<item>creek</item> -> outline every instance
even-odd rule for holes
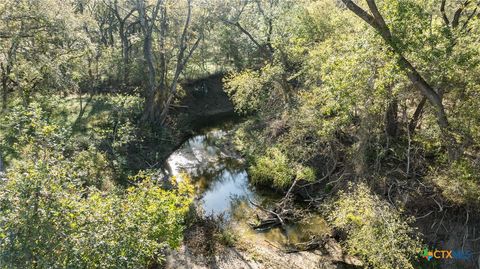
[[[266,240],[279,245],[283,245],[308,241],[311,236],[328,233],[329,230],[324,219],[315,213],[296,224],[288,224],[284,229],[276,228],[261,232],[251,229],[248,223],[255,219],[255,211],[250,201],[253,201],[267,207],[282,197],[273,191],[255,187],[250,183],[245,160],[234,150],[232,139],[233,126],[225,125],[220,129],[211,129],[205,130],[187,140],[174,152],[167,159],[166,164],[169,174],[174,176],[183,173],[189,174],[197,190],[196,206],[206,214],[212,214],[216,216],[220,216],[240,232],[240,236],[249,237],[258,240]]]

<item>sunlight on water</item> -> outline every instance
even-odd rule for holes
[[[167,165],[171,175],[176,175],[183,172],[187,173],[193,178],[199,194],[198,203],[206,214],[224,215],[243,236],[256,240],[266,240],[281,245],[308,241],[311,236],[328,233],[329,229],[324,219],[319,216],[313,216],[295,224],[287,225],[284,230],[276,228],[263,232],[254,231],[248,224],[256,218],[255,211],[247,200],[252,199],[265,205],[276,200],[268,195],[258,193],[249,183],[243,160],[232,151],[227,139],[227,131],[215,130],[193,137],[186,142],[168,158]]]
[[[201,203],[206,213],[219,214],[230,210],[230,201],[234,198],[241,198],[250,197],[253,195],[252,191],[248,188],[247,174],[245,171],[237,172],[233,172],[225,169],[214,181],[203,194],[201,199]]]

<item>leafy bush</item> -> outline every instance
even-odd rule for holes
[[[459,205],[480,205],[480,165],[474,161],[464,158],[454,162],[444,171],[438,172],[431,176],[432,181],[439,187],[445,197],[450,201]]]
[[[284,154],[278,148],[269,148],[267,151],[265,156],[258,158],[254,166],[251,167],[250,172],[252,181],[256,183],[268,184],[273,183],[274,187],[282,188],[286,187],[292,183],[294,179],[310,181],[314,180],[315,174],[311,168],[296,164],[292,164]]]
[[[20,155],[24,152],[32,147],[36,150],[40,147],[54,147],[59,148],[64,147],[62,143],[68,132],[65,128],[61,128],[57,125],[49,123],[47,114],[45,113],[40,104],[34,102],[27,107],[21,106],[14,107],[8,114],[1,118],[0,123],[3,132],[0,133],[2,139],[0,143],[5,152],[11,155],[16,156]]]
[[[225,90],[230,96],[234,104],[236,111],[242,113],[248,113],[255,112],[259,110],[269,110],[271,111],[286,98],[285,93],[278,86],[278,78],[282,73],[282,69],[280,66],[266,65],[258,71],[248,70],[238,73],[233,73],[225,78]],[[275,96],[269,98],[269,94]]]
[[[417,253],[421,246],[419,240],[414,234],[414,230],[409,225],[411,219],[404,219],[399,211],[372,193],[366,185],[362,184],[358,184],[350,189],[347,193],[341,191],[336,200],[326,206],[328,213],[328,219],[335,228],[345,231],[347,235],[345,243],[349,254],[358,256],[362,258],[374,268],[383,268],[387,269],[396,268],[413,268],[411,260]]]
[[[94,192],[85,200],[78,203],[77,207],[80,213],[75,220],[76,225],[81,228],[74,232],[71,239],[77,251],[72,253],[77,260],[72,264],[83,264],[81,267],[122,268],[146,267],[153,264],[162,263],[166,249],[178,247],[183,235],[185,215],[189,209],[192,199],[192,189],[187,180],[181,182],[174,191],[165,191],[150,180],[141,182],[138,186],[129,188],[125,193],[105,195],[101,192]]]
[[[64,162],[61,169],[69,171],[71,177],[76,178],[81,185],[86,186],[93,186],[99,189],[107,190],[112,186],[114,179],[114,174],[110,166],[107,158],[105,154],[100,152],[91,146],[89,149],[75,152],[70,162]]]
[[[32,160],[14,162],[7,174],[8,180],[0,184],[0,264],[13,268],[132,268],[145,267],[162,261],[165,249],[177,247],[182,237],[184,217],[192,201],[193,190],[187,180],[182,180],[173,190],[167,191],[161,188],[149,178],[145,179],[136,186],[123,190],[118,189],[105,192],[92,187],[85,188],[78,184],[74,176],[78,171],[65,171],[69,166],[51,159],[36,162]]]
[[[170,190],[163,189],[160,185],[153,182],[153,178],[143,173],[133,179],[135,186],[125,189],[115,186],[113,172],[105,154],[94,147],[91,141],[87,148],[78,148],[65,130],[50,122],[41,108],[35,105],[18,111],[5,121],[11,127],[6,134],[10,139],[12,151],[17,155],[10,162],[5,180],[0,181],[0,265],[10,268],[131,268],[146,267],[161,263],[166,249],[177,247],[182,237],[184,226],[184,219],[192,201],[193,191],[188,179],[182,180]]]
[[[232,96],[232,99],[235,105],[235,109],[239,112],[243,113],[247,113],[252,111],[256,111],[260,106],[261,99],[265,92],[263,88],[264,81],[263,81],[261,76],[258,72],[247,70],[241,73],[232,75],[226,79],[226,89],[229,95]]]

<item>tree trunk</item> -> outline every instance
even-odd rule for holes
[[[147,76],[148,83],[145,96],[145,102],[144,113],[142,119],[145,122],[149,122],[153,123],[159,120],[157,116],[157,108],[159,101],[160,103],[157,86],[155,80],[156,72],[153,59],[152,44],[152,35],[153,27],[157,17],[159,8],[162,1],[158,0],[152,12],[152,16],[147,18],[145,2],[144,0],[137,0],[137,10],[139,14],[139,19],[142,30],[144,40],[143,45],[143,49],[144,59],[146,63],[148,71]]]
[[[400,66],[405,70],[409,79],[418,90],[425,96],[436,111],[437,122],[443,133],[447,133],[449,124],[445,110],[441,98],[433,88],[420,74],[417,70],[404,56],[400,48],[396,44],[389,29],[379,11],[374,0],[366,0],[372,16],[367,12],[350,0],[342,0],[343,3],[353,12],[359,17],[373,27],[380,35],[398,57]]]
[[[394,99],[390,101],[387,107],[387,108],[385,116],[385,132],[386,132],[388,136],[393,138],[397,136],[398,124],[398,101],[395,97]]]
[[[415,87],[420,90],[424,97],[426,97],[429,102],[435,109],[438,124],[442,130],[446,131],[449,125],[447,115],[444,108],[441,97],[438,94],[425,80],[418,72],[409,61],[400,54],[400,64],[407,68],[407,74],[410,80]]]
[[[165,49],[165,43],[167,36],[167,9],[164,5],[161,8],[161,18],[159,34],[159,45],[160,49],[159,56],[159,62],[160,60],[159,66],[160,70],[159,71],[159,85],[162,89],[166,89],[167,87],[166,83],[167,69]],[[162,97],[161,95],[162,100],[165,100],[167,91],[162,91]]]
[[[186,64],[198,46],[203,36],[198,37],[196,41],[190,49],[187,55],[185,55],[187,48],[187,40],[188,30],[190,25],[191,15],[191,0],[187,0],[188,8],[187,15],[182,34],[180,41],[179,51],[177,56],[177,60],[175,72],[168,94],[168,95],[163,104],[162,110],[160,114],[160,123],[164,124],[168,114],[170,106],[174,99],[176,95],[178,82],[180,75],[183,71]]]
[[[2,66],[2,109],[4,112],[7,108],[8,103],[8,77],[5,70],[4,72],[3,69],[3,64]]]
[[[444,146],[446,147],[448,154],[450,160],[456,160],[462,155],[461,150],[458,146],[456,140],[449,130],[449,122],[442,102],[442,98],[405,57],[400,47],[398,47],[389,29],[379,11],[374,0],[366,0],[370,11],[372,15],[368,13],[351,0],[342,0],[343,3],[353,12],[359,17],[370,25],[375,29],[389,46],[392,51],[396,54],[399,59],[399,64],[406,72],[409,79],[412,83],[422,94],[434,108],[436,113],[437,123],[440,128]]]
[[[1,154],[0,156],[0,176],[4,171],[4,165]]]
[[[19,39],[21,35],[22,37],[23,28],[23,24],[22,22],[21,29],[21,33],[20,35],[13,38],[12,43],[8,51],[7,56],[6,66],[1,65],[2,73],[2,110],[6,110],[8,103],[9,80],[10,72],[11,74],[13,68],[19,42]]]
[[[158,108],[158,102],[159,102],[157,93],[157,89],[155,81],[155,69],[153,61],[152,46],[151,36],[145,38],[144,45],[144,56],[146,63],[148,71],[147,76],[148,74],[148,84],[145,99],[145,106],[144,110],[143,121],[148,122],[154,122],[158,120],[156,113],[156,111]]]
[[[426,97],[423,97],[417,106],[417,107],[409,123],[409,126],[408,126],[410,134],[412,135],[414,134],[421,116],[423,112],[427,99]]]
[[[131,9],[123,18],[120,14],[120,9],[118,5],[118,1],[115,0],[111,8],[118,22],[119,30],[118,30],[121,43],[123,65],[121,69],[121,75],[123,84],[128,85],[129,71],[129,43],[127,31],[126,27],[127,21],[132,14],[134,13],[135,9]]]
[[[122,69],[122,76],[123,84],[128,85],[129,69],[129,62],[128,43],[128,39],[125,33],[124,24],[125,23],[120,23],[119,29],[122,49],[122,57],[123,65],[121,71]]]

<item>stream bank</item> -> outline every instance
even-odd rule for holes
[[[197,197],[195,201],[195,209],[204,217],[210,217],[221,222],[222,228],[231,233],[234,240],[226,244],[216,243],[207,251],[202,252],[197,249],[216,241],[220,241],[215,234],[207,229],[213,229],[200,220],[188,228],[185,234],[184,243],[179,250],[171,252],[167,260],[167,268],[348,268],[348,265],[361,265],[357,259],[344,255],[340,246],[331,236],[331,232],[327,224],[320,215],[313,213],[307,218],[295,224],[288,224],[284,229],[275,228],[264,231],[255,231],[249,225],[259,213],[249,202],[252,201],[267,206],[280,198],[275,193],[255,187],[249,183],[245,162],[234,149],[231,140],[231,135],[235,127],[226,123],[221,129],[212,129],[204,131],[183,143],[166,161],[166,169],[170,175],[176,175],[183,172],[189,174],[195,184],[197,192]],[[323,245],[313,251],[296,251],[289,254],[286,250],[288,245],[305,242],[315,236],[323,239]]]

